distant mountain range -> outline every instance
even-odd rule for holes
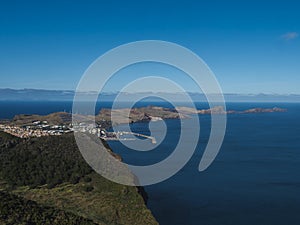
[[[75,91],[69,90],[54,90],[32,89],[12,89],[7,88],[3,89],[0,89],[0,101],[72,101],[74,97]],[[237,94],[225,93],[224,96],[226,101],[231,102],[300,102],[300,94],[291,94],[287,95],[273,94]],[[158,97],[152,97],[158,94],[171,100],[179,102],[184,100],[182,94],[178,93],[153,93],[150,92],[146,93],[123,93],[122,101],[131,101],[146,95],[150,97],[147,98],[148,101],[158,101]],[[113,92],[111,93],[101,93],[99,100],[102,101],[113,101],[119,93],[117,92]],[[194,93],[190,92],[189,94],[193,100],[199,102],[206,101],[205,95],[201,93]],[[97,96],[97,92],[82,92],[80,94],[82,100],[89,100],[93,97]]]

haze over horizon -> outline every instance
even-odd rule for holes
[[[39,92],[37,91],[46,92],[57,92],[70,94],[71,93],[75,93],[76,90],[66,89],[52,89],[32,88],[13,88],[7,87],[5,88],[0,88],[1,91],[15,91],[20,93],[23,91],[34,91]],[[126,93],[130,94],[149,93],[157,93],[176,94],[181,92],[174,91],[170,90],[164,91],[130,91],[128,92],[124,91],[114,90],[110,91],[108,90],[100,93],[107,94],[111,94]],[[228,92],[222,94],[227,95],[240,95],[247,96],[245,95],[254,96],[264,95],[275,96],[290,96],[294,95],[296,96],[300,96],[300,92],[299,94],[295,93],[282,94],[274,93],[263,93],[265,92],[257,93],[234,93]],[[194,94],[203,94],[203,92],[199,91],[187,91],[187,93]],[[98,93],[98,91],[92,91],[89,93]]]
[[[0,101],[73,101],[75,91],[71,90],[56,90],[34,89],[0,89]],[[300,102],[300,94],[289,94],[285,95],[273,94],[262,94],[264,93],[256,94],[245,94],[223,93],[224,97],[227,102]],[[184,102],[184,96],[180,92],[145,92],[122,92],[120,100],[125,102],[129,101],[135,101],[136,98],[144,100],[141,101],[146,101],[153,102],[162,101],[161,97],[162,98],[171,100],[174,102]],[[83,101],[91,101],[92,96],[96,96],[100,102],[110,102],[114,101],[116,97],[120,92],[101,92],[100,97],[97,92],[80,92]],[[202,93],[196,92],[187,92],[192,99],[196,102],[207,102],[206,96]],[[145,93],[146,93],[148,97],[144,99]],[[161,96],[159,98],[156,96]]]
[[[55,1],[51,2],[28,1],[24,2],[2,2],[0,9],[0,55],[1,81],[0,88],[7,88],[20,89],[24,88],[62,90],[74,90],[87,67],[97,58],[109,50],[122,44],[140,40],[163,40],[173,42],[188,48],[196,53],[205,61],[215,74],[224,93],[255,94],[261,93],[272,94],[300,94],[299,86],[300,80],[299,72],[300,68],[299,60],[300,56],[300,16],[299,12],[300,4],[294,1],[275,2],[270,3],[257,1],[217,1],[201,2],[185,1],[181,3],[170,1],[145,3],[138,1],[120,2],[116,5],[112,2],[91,1],[90,3],[66,2]],[[186,85],[186,89],[192,92],[199,92],[198,88],[191,82],[186,82],[186,78],[177,69],[143,64],[136,67],[124,68],[116,78],[117,82],[110,82],[105,91],[115,92],[120,90],[123,84],[138,76],[149,75],[163,75]],[[164,88],[159,84],[146,84],[160,91]]]

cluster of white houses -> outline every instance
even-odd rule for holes
[[[120,132],[121,131],[115,132],[108,132],[103,128],[99,125],[91,124],[82,122],[82,123],[66,125],[49,125],[47,121],[34,121],[30,124],[20,126],[5,124],[0,124],[0,130],[10,134],[21,138],[40,137],[45,136],[60,135],[72,132],[78,132],[89,133],[95,135],[100,138],[106,140],[133,140],[131,135],[131,138],[126,138],[126,136],[130,134],[132,135],[139,136],[151,139],[153,143],[156,143],[155,138],[150,136],[129,132],[124,132],[126,131]]]
[[[86,122],[80,122],[82,123],[74,124],[70,124],[71,130],[75,132],[81,132],[85,133],[86,132],[95,135],[99,137],[103,137],[106,136],[107,131],[103,128],[101,128],[101,125],[97,125],[85,123]]]
[[[54,135],[61,135],[65,133],[69,133],[73,131],[66,126],[64,125],[54,125],[50,126],[47,121],[35,121],[31,123],[33,124],[27,125],[19,126],[4,124],[0,124],[0,129],[7,133],[21,138],[38,137]]]
[[[99,137],[106,137],[107,133],[105,129],[101,128],[101,126],[90,124],[84,123],[64,125],[49,125],[47,121],[34,121],[30,124],[20,126],[5,124],[0,124],[0,130],[10,134],[21,138],[38,137],[56,135],[61,135],[67,133],[74,132],[86,132],[95,135]]]

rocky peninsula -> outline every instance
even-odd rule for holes
[[[203,115],[210,114],[240,114],[263,113],[285,112],[288,110],[281,108],[276,107],[270,108],[255,108],[247,109],[242,111],[232,110],[225,110],[222,106],[218,106],[208,109],[202,109],[198,110],[194,108],[186,107],[167,108],[163,107],[151,106],[146,107],[136,108],[128,109],[130,108],[116,109],[102,109],[96,117],[96,121],[111,121],[111,115],[113,115],[114,121],[116,123],[125,123],[129,122],[130,123],[146,121],[154,120],[158,120],[188,118],[193,114],[199,114]]]
[[[100,124],[103,128],[107,128],[111,126],[111,114],[114,118],[114,123],[120,124],[129,122],[130,123],[148,121],[152,120],[153,121],[169,119],[173,119],[188,118],[193,114],[207,115],[212,114],[243,114],[266,113],[285,112],[288,110],[281,108],[276,107],[270,108],[252,108],[241,111],[235,110],[226,110],[221,106],[216,106],[212,108],[206,109],[200,109],[198,110],[194,108],[186,107],[169,108],[154,106],[147,106],[149,107],[133,108],[131,109],[127,108],[113,109],[105,108],[101,109],[99,113],[95,117],[95,123]],[[20,115],[16,115],[13,119],[9,121],[5,120],[5,124],[20,126],[24,126],[29,125],[36,121],[47,121],[47,125],[64,125],[68,126],[72,125],[72,114],[65,112],[58,112],[47,115],[28,115],[24,114]],[[85,115],[76,115],[79,121],[93,121],[94,117]]]

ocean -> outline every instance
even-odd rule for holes
[[[160,183],[145,187],[149,197],[148,206],[161,225],[248,225],[252,224],[275,225],[300,224],[300,103],[227,103],[227,109],[242,110],[258,107],[270,108],[275,107],[287,108],[288,112],[249,114],[234,114],[228,115],[226,135],[221,149],[216,159],[208,169],[202,172],[198,172],[198,166],[208,139],[210,130],[210,115],[199,115],[201,130],[199,143],[191,160],[174,176]],[[108,143],[115,152],[121,155],[124,161],[130,164],[143,165],[159,162],[172,152],[180,135],[180,122],[176,120],[165,120],[168,132],[162,144],[152,151],[142,153],[130,150],[117,141],[112,141]],[[57,111],[71,111],[72,102],[0,102],[0,118],[11,118],[16,114],[46,114]],[[136,123],[131,125],[132,130],[140,133],[149,134],[148,123]],[[185,121],[193,128],[195,116]],[[105,103],[97,106],[98,111],[103,107],[110,107],[111,103]],[[207,108],[205,103],[197,103],[197,108]],[[152,102],[151,105],[170,106],[162,102],[158,103]],[[150,103],[137,103],[137,107],[145,106]]]

